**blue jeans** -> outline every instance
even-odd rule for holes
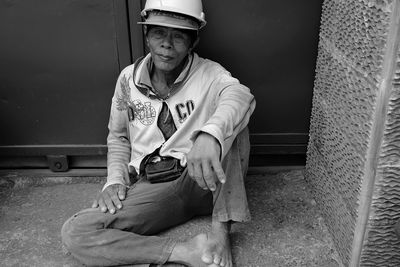
[[[123,208],[114,214],[104,213],[97,208],[86,209],[79,212],[66,221],[61,232],[63,242],[72,255],[88,266],[109,266],[135,264],[164,264],[168,259],[177,241],[170,238],[154,236],[157,233],[188,221],[195,216],[212,214],[214,220],[222,222],[232,221],[241,222],[248,221],[250,217],[244,185],[244,179],[247,169],[250,145],[248,131],[246,127],[237,137],[222,164],[227,178],[226,183],[221,186],[219,194],[201,189],[194,180],[187,175],[183,175],[176,180],[170,182],[155,184],[151,184],[146,181],[139,181],[129,188],[123,204]]]

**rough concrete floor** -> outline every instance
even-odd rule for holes
[[[318,213],[316,204],[310,195],[310,191],[305,183],[302,170],[275,172],[248,175],[246,184],[252,217],[252,222],[232,226],[232,245],[235,266],[246,267],[258,266],[262,267],[301,266],[336,267],[341,265],[330,237],[325,227],[323,220]],[[82,266],[68,253],[62,248],[60,237],[60,228],[65,220],[79,210],[89,206],[92,200],[101,187],[100,179],[81,179],[59,178],[55,180],[40,180],[39,185],[33,186],[20,177],[9,179],[2,177],[0,183],[0,266],[38,266],[43,267],[64,266],[75,267]],[[188,238],[209,229],[210,217],[202,217],[162,234],[182,239]]]

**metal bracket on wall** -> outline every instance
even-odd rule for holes
[[[54,172],[63,172],[68,171],[69,167],[68,166],[68,157],[65,155],[47,155],[47,160],[49,168]]]

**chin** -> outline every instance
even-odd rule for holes
[[[155,66],[158,70],[165,71],[170,71],[174,70],[177,66],[173,65],[175,64],[170,64],[162,62],[155,62]]]

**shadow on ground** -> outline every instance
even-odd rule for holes
[[[233,253],[235,266],[242,267],[282,267],[286,266],[329,267],[335,267],[342,266],[339,261],[331,239],[321,218],[318,213],[315,201],[311,198],[310,191],[305,183],[302,170],[272,173],[254,174],[247,176],[246,185],[252,218],[252,222],[241,224],[235,224],[232,228],[232,239]],[[82,266],[68,253],[63,249],[60,239],[60,229],[64,221],[76,212],[91,205],[92,200],[101,188],[101,179],[76,179],[71,184],[71,178],[59,179],[54,184],[44,183],[34,186],[24,183],[22,177],[4,178],[0,179],[0,252],[1,266],[37,266],[44,267],[64,266],[75,267]],[[201,217],[161,234],[181,239],[186,239],[209,229],[210,217]]]

